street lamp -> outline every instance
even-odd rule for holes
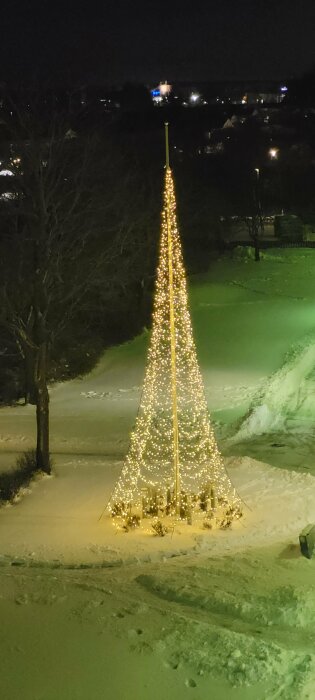
[[[263,216],[262,209],[260,193],[260,170],[257,166],[254,170],[256,176],[255,181],[253,184],[253,197],[254,201],[255,211],[252,218],[253,226],[253,237],[255,245],[255,260],[259,261],[260,257],[259,252],[259,235],[263,234],[264,230]]]
[[[256,174],[256,186],[254,189],[254,195],[257,205],[257,207],[259,215],[261,214],[261,210],[260,191],[260,170],[259,168],[255,168],[254,170]]]

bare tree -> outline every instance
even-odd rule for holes
[[[16,338],[26,366],[26,400],[33,398],[36,405],[37,439],[36,454],[38,468],[50,473],[49,442],[49,395],[47,383],[50,349],[57,336],[84,300],[88,290],[102,283],[110,289],[108,273],[119,253],[126,234],[126,223],[119,212],[119,203],[115,199],[115,187],[110,186],[115,166],[111,157],[99,158],[95,142],[88,138],[78,138],[57,118],[43,131],[35,128],[24,115],[19,115],[17,134],[14,141],[15,156],[10,161],[15,174],[11,185],[10,199],[1,205],[1,253],[0,260],[1,318]]]
[[[253,242],[255,259],[256,262],[260,261],[260,244],[261,238],[263,234],[264,228],[264,218],[261,213],[256,213],[251,216],[243,217],[242,218],[243,223],[246,225],[249,236]]]

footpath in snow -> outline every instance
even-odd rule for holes
[[[313,433],[314,399],[313,365],[314,351],[314,251],[288,251],[267,256],[258,267],[254,263],[225,259],[213,265],[210,276],[198,279],[191,289],[193,322],[209,406],[231,478],[244,503],[244,517],[229,530],[208,532],[191,525],[178,527],[164,538],[155,537],[151,531],[116,532],[108,516],[99,520],[119,473],[138,405],[147,339],[146,333],[131,343],[108,351],[91,375],[51,389],[51,426],[54,475],[34,482],[18,503],[0,509],[0,697],[9,700],[97,700],[118,697],[122,700],[191,700],[315,700],[315,561],[302,558],[297,538],[304,525],[315,521],[315,487]],[[0,409],[0,470],[12,465],[16,454],[34,445],[34,408],[18,406]]]

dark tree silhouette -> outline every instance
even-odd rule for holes
[[[126,299],[132,286],[146,281],[146,264],[140,274],[139,261],[151,248],[150,241],[145,242],[147,218],[145,205],[140,216],[141,208],[136,206],[135,185],[131,168],[126,166],[126,161],[115,154],[107,141],[78,136],[58,117],[44,127],[33,124],[34,120],[19,114],[13,144],[18,158],[12,156],[10,166],[14,172],[14,177],[10,178],[10,200],[0,203],[1,240],[0,261],[1,320],[15,337],[25,364],[25,399],[36,403],[37,439],[37,466],[44,471],[50,472],[49,445],[49,407],[48,374],[51,350],[63,329],[71,324],[71,319],[79,312],[89,314],[92,303],[100,313],[104,304],[110,304],[122,292]],[[138,188],[138,197],[144,197]],[[134,235],[138,225],[138,236]]]

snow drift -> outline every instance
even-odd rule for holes
[[[264,433],[282,431],[289,431],[294,421],[295,430],[309,431],[314,423],[315,407],[315,338],[308,338],[288,354],[282,367],[275,372],[255,396],[248,412],[232,440],[237,442]]]

